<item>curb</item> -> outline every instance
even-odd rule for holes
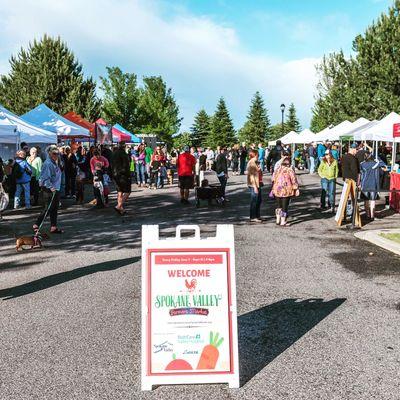
[[[379,230],[374,230],[368,231],[358,232],[353,235],[359,239],[367,241],[385,249],[394,253],[400,256],[400,245],[393,241],[385,238],[381,236],[381,233],[400,233],[400,229],[381,229]]]

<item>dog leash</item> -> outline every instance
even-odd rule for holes
[[[55,196],[56,192],[55,191],[52,193],[52,197],[50,202],[47,208],[44,216],[41,223],[40,224],[38,228],[35,233],[34,237],[35,237],[39,236],[40,232],[40,230],[47,216],[49,210],[51,206]]]

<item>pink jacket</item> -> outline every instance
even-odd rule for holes
[[[294,196],[296,191],[299,188],[297,179],[295,173],[291,167],[284,166],[280,166],[274,173],[272,178],[273,184],[272,191],[275,197],[289,197]]]

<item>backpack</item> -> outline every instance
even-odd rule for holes
[[[13,166],[12,175],[17,179],[19,179],[23,177],[24,171],[20,164],[16,161]]]

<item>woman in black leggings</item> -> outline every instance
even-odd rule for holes
[[[299,188],[297,179],[294,171],[290,164],[290,157],[285,157],[281,162],[280,166],[274,172],[272,180],[273,180],[272,192],[276,199],[277,204],[276,213],[276,224],[284,227],[287,223],[288,210],[290,201],[293,196],[299,196]]]

